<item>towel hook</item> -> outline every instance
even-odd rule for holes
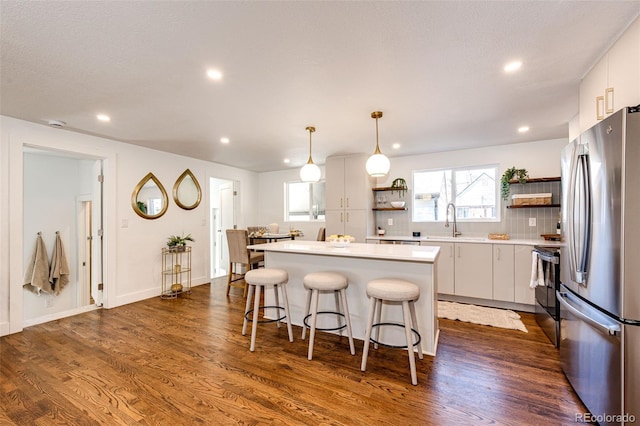
[[[59,231],[56,231],[56,235],[59,235]]]
[[[37,235],[40,236],[42,235],[42,232],[37,232]]]

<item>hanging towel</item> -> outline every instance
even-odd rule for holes
[[[539,257],[537,252],[533,250],[532,255],[532,263],[531,278],[530,287],[534,288],[537,286],[545,286],[544,274],[543,270],[542,261]]]
[[[69,283],[69,268],[59,232],[56,232],[56,237],[49,276],[49,281],[51,285],[51,288],[56,295],[60,294],[61,290]]]
[[[36,243],[35,249],[33,253],[24,276],[23,287],[24,288],[34,293],[39,295],[41,291],[48,293],[52,292],[51,286],[48,278],[49,270],[49,261],[45,245],[40,233],[38,233]]]

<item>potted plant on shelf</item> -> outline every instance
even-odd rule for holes
[[[167,245],[170,251],[185,251],[187,241],[195,241],[191,235],[192,234],[187,234],[185,237],[184,233],[182,236],[174,235],[170,236],[167,241]]]
[[[396,178],[392,183],[391,187],[392,189],[391,193],[393,194],[394,190],[397,190],[401,198],[406,193],[407,189],[407,185],[405,179],[401,178]]]
[[[528,171],[525,169],[516,169],[515,167],[511,167],[504,172],[501,179],[501,193],[502,197],[505,201],[508,200],[510,192],[510,181],[515,180],[522,184],[526,183],[528,178]]]

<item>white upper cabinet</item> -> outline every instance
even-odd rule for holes
[[[372,233],[373,221],[371,210],[372,201],[371,180],[365,169],[367,155],[359,155],[328,157],[325,164],[326,188],[326,229],[327,235],[336,234],[347,234],[355,237],[355,241],[364,243],[366,235]]]
[[[370,178],[365,169],[367,156],[363,155],[328,157],[325,164],[326,186],[326,208],[331,210],[346,209],[369,209],[371,206],[371,188],[372,186]]]
[[[604,118],[626,106],[632,106],[640,104],[640,18],[638,18],[618,40],[585,77],[580,84],[580,128],[581,132],[588,129]]]

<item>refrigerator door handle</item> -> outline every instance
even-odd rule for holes
[[[588,154],[585,153],[579,156],[580,166],[582,170],[582,183],[584,196],[584,231],[582,245],[582,251],[580,261],[580,266],[578,270],[581,281],[579,281],[585,283],[587,272],[590,252],[592,224],[591,179]]]
[[[613,336],[619,336],[621,329],[619,325],[610,325],[604,324],[592,318],[584,313],[579,309],[573,306],[568,300],[569,296],[567,292],[556,291],[557,298],[561,305],[577,317],[593,326],[597,329],[606,334]]]

